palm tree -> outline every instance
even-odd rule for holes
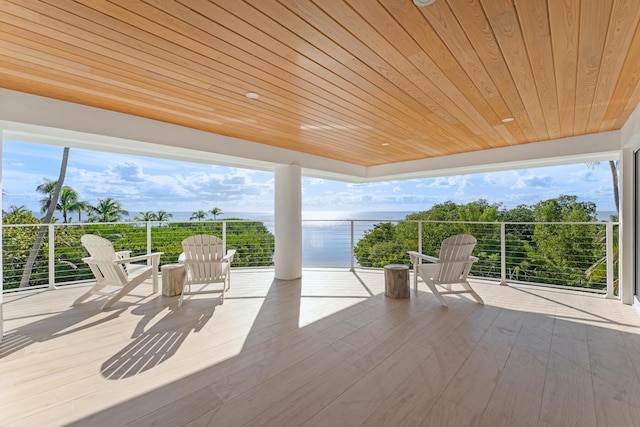
[[[146,222],[154,221],[158,220],[158,216],[152,211],[148,211],[144,212],[140,212],[140,216],[133,217],[135,221]]]
[[[619,197],[619,184],[618,179],[619,181],[618,168],[618,161],[609,161],[610,170],[612,175],[612,183],[613,187],[614,199],[617,215],[619,216],[619,204],[620,206]]]
[[[11,222],[16,223],[22,223],[22,220],[32,214],[24,205],[19,206],[11,205],[8,212],[3,211],[3,217],[11,217]]]
[[[159,210],[156,215],[158,221],[169,221],[173,216],[174,215],[163,210]]]
[[[9,211],[4,214],[8,215],[23,216],[29,212],[25,206],[25,205],[18,206],[14,205],[9,206]]]
[[[120,203],[116,201],[109,197],[98,200],[98,204],[93,208],[93,212],[96,216],[97,222],[113,222],[122,221],[122,216],[130,214],[121,207]]]
[[[221,209],[217,207],[215,207],[209,212],[214,216],[214,220],[218,218],[217,217],[218,215],[222,215],[223,213]]]
[[[54,188],[48,199],[48,205],[45,216],[43,220],[43,224],[38,231],[36,238],[32,247],[24,269],[20,284],[20,288],[28,287],[32,271],[36,258],[41,246],[44,235],[47,230],[47,224],[51,222],[63,184],[67,168],[69,152],[69,147],[64,147],[60,170],[58,180],[55,181]],[[40,187],[45,185],[48,187],[51,183],[46,179],[44,183],[37,187],[37,191],[44,193],[45,187]]]
[[[78,213],[78,222],[82,222],[82,212],[91,212],[93,208],[88,202],[84,201],[78,201],[72,210]]]
[[[68,186],[63,186],[60,195],[60,199],[56,207],[56,209],[62,212],[63,218],[63,222],[65,223],[69,222],[68,217],[68,212],[77,210],[78,198],[77,192]]]
[[[191,218],[190,216],[189,220],[193,220],[195,219],[199,221],[200,221],[207,218],[208,213],[202,210],[198,210],[198,211],[192,213]]]
[[[609,160],[611,161],[608,161],[612,178],[612,187],[615,206],[617,215],[619,216],[619,188],[618,161]],[[587,167],[592,168],[600,164],[600,162],[591,162],[587,163]]]
[[[37,186],[36,191],[47,196],[40,200],[41,208],[41,213],[46,213],[51,203],[52,197],[58,181],[52,181],[45,178],[43,182]]]

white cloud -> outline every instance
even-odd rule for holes
[[[466,175],[461,175],[457,176],[452,176],[436,178],[428,187],[435,188],[441,188],[462,187],[462,188],[466,187],[469,183],[468,179]]]
[[[135,162],[122,162],[114,165],[110,165],[107,170],[108,173],[112,174],[113,178],[117,180],[128,182],[140,182],[145,180],[144,175],[142,167],[139,163]]]
[[[519,176],[516,182],[511,188],[513,189],[532,188],[550,188],[553,184],[553,179],[551,176],[545,175],[538,176],[534,175]]]
[[[190,211],[220,207],[224,212],[241,211],[268,211],[273,209],[274,178],[273,173],[221,166],[71,149],[69,165],[65,182],[77,191],[82,199],[95,204],[99,198],[112,197],[122,203],[123,207],[134,214],[145,210]],[[506,207],[534,203],[563,194],[575,194],[582,200],[594,200],[600,210],[614,210],[611,192],[611,177],[608,164],[604,162],[591,170],[584,165],[576,165],[496,172],[482,174],[368,183],[347,183],[315,178],[302,178],[304,209],[361,211],[384,210],[421,211],[448,200],[463,204],[483,197],[491,203],[503,202]],[[56,179],[59,170],[62,147],[31,144],[5,143],[3,149],[3,182],[5,210],[10,204],[23,205],[35,210],[39,209],[38,200],[42,197],[34,191],[43,178]]]

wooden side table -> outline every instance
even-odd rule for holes
[[[392,298],[401,299],[410,297],[409,276],[409,267],[401,264],[390,264],[384,266],[385,284],[385,296]]]
[[[161,265],[162,285],[162,295],[169,297],[181,295],[186,278],[186,268],[184,264],[167,264],[162,266]]]

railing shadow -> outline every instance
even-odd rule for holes
[[[79,331],[92,328],[119,317],[129,307],[121,305],[107,312],[99,311],[104,300],[93,300],[78,306],[72,306],[67,309],[45,317],[36,321],[19,327],[5,334],[0,345],[0,359],[1,359],[37,343],[59,338],[75,333]],[[88,322],[92,317],[97,317],[92,321]]]
[[[374,292],[368,287],[364,281],[358,274],[355,270],[352,272],[354,276],[366,291],[371,297],[375,296]]]

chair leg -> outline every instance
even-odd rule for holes
[[[184,299],[185,292],[187,288],[188,285],[190,289],[190,285],[184,283],[183,288],[179,299],[178,308],[181,307],[182,304]]]
[[[468,282],[463,282],[462,285],[472,296],[479,304],[484,305],[484,302],[480,296],[473,290]]]
[[[226,290],[229,290],[230,288],[230,276],[228,272],[227,275],[223,284],[223,287],[221,297],[221,303],[224,303],[225,294]]]
[[[429,280],[425,280],[425,282],[434,295],[441,303],[443,305],[447,308],[448,306],[444,298],[437,289],[435,284],[433,283]]]

